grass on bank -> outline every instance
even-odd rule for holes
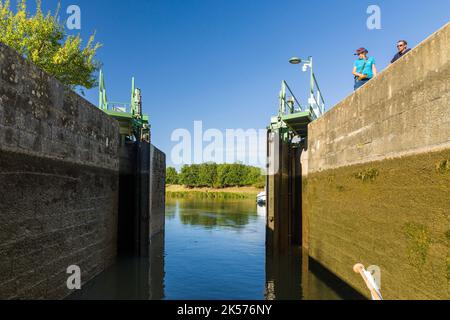
[[[234,187],[219,189],[221,188],[189,188],[179,185],[168,185],[166,188],[166,196],[169,198],[193,198],[216,199],[254,199],[260,192],[264,191],[264,189],[253,187]]]

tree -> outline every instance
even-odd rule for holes
[[[228,185],[230,172],[231,170],[231,165],[229,164],[220,164],[217,171],[216,186],[222,188],[228,187],[231,185]]]
[[[178,183],[190,188],[198,187],[221,188],[231,187],[254,186],[260,188],[264,187],[266,183],[265,177],[262,173],[260,168],[248,166],[241,164],[226,164],[204,163],[206,164],[194,165],[187,165],[183,166],[177,180]],[[167,176],[169,177],[169,167]]]
[[[217,164],[213,163],[208,163],[200,165],[199,170],[199,178],[198,183],[200,187],[208,187],[212,188],[214,185],[216,180],[217,172]]]
[[[192,165],[190,166],[186,165],[182,167],[180,175],[180,182],[184,185],[189,188],[193,188],[198,186],[199,176],[199,165]]]
[[[175,185],[179,184],[179,178],[178,173],[176,169],[172,167],[168,167],[166,171],[166,184],[171,185]]]
[[[252,185],[256,187],[261,188],[265,186],[265,177],[262,173],[262,169],[255,167],[248,167],[244,182],[245,185]]]
[[[44,16],[42,9],[41,0],[36,1],[37,7],[35,15],[31,17],[27,12],[26,0],[18,0],[16,14],[10,9],[10,0],[0,0],[0,41],[17,51],[47,73],[53,75],[64,84],[72,88],[81,87],[89,89],[97,85],[96,73],[100,67],[100,63],[94,59],[97,51],[102,46],[98,43],[94,44],[95,34],[90,37],[85,47],[82,49],[82,39],[78,36],[67,35],[63,25],[59,23],[57,17],[58,11],[54,17],[49,12]]]
[[[242,186],[244,185],[244,181],[246,174],[246,166],[245,166],[241,164],[232,164],[229,171],[229,174],[226,180],[226,185],[232,187],[237,187]]]

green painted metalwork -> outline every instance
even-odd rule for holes
[[[310,112],[301,112],[293,114],[284,116],[281,117],[281,121],[283,121],[291,131],[301,138],[306,138],[307,136],[307,128],[308,126],[313,120],[311,116]]]
[[[115,118],[120,123],[120,134],[126,138],[133,140],[133,139],[150,142],[150,128],[148,115],[143,114],[142,107],[142,99],[141,90],[135,86],[135,79],[133,76],[132,81],[131,96],[130,103],[116,102],[109,102],[107,98],[106,89],[103,71],[100,71],[99,80],[99,108],[109,115]]]
[[[325,102],[313,69],[313,58],[303,59],[295,57],[290,59],[290,63],[296,65],[303,64],[303,71],[306,72],[310,69],[310,80],[309,97],[307,106],[303,106],[298,100],[286,81],[282,82],[279,98],[279,112],[278,116],[271,119],[271,123],[268,129],[271,131],[277,131],[281,136],[284,141],[292,141],[296,136],[303,142],[307,137],[308,132],[307,130],[309,123],[321,117],[325,112]]]

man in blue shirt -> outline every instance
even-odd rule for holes
[[[408,44],[407,41],[403,40],[399,40],[397,44],[398,53],[395,55],[391,62],[392,63],[396,62],[396,61],[402,57],[412,49],[408,48]]]
[[[358,48],[355,54],[359,57],[355,62],[353,70],[353,74],[355,77],[355,84],[354,89],[355,91],[377,75],[377,70],[375,60],[373,57],[367,57],[368,50],[364,48]]]

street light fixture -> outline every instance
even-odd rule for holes
[[[311,55],[308,59],[303,59],[296,57],[290,58],[289,63],[296,65],[303,64],[302,69],[303,72],[307,72],[310,67],[310,95],[309,104],[311,109],[314,109],[313,106],[316,105],[320,108],[319,112],[323,114],[325,110],[324,101],[317,83],[313,69],[313,59]],[[316,100],[315,96],[315,92],[317,88],[317,93],[318,95]],[[323,104],[320,106],[320,102]]]
[[[295,65],[300,64],[302,63],[302,59],[301,59],[297,57],[294,57],[289,60],[290,63]]]
[[[303,68],[302,66],[303,72],[306,72],[308,67],[310,67],[312,71],[312,57],[308,57],[308,59],[303,59],[296,57],[294,57],[290,59],[289,62],[290,63],[294,65],[296,65],[303,64]]]

